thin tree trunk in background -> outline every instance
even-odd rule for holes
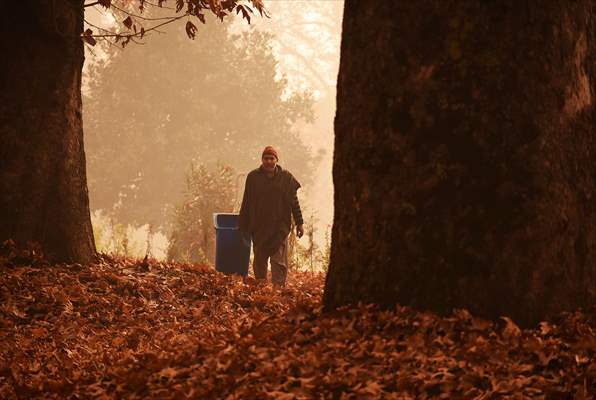
[[[96,254],[89,213],[81,114],[81,77],[84,58],[83,45],[79,37],[83,26],[83,0],[7,1],[3,6],[0,18],[0,47],[4,60],[0,69],[0,200],[0,242],[10,238],[23,245],[31,241],[40,243],[43,249],[53,260],[88,262]]]
[[[328,308],[359,301],[377,303],[387,307],[398,303],[445,313],[455,308],[466,308],[485,317],[508,315],[526,326],[565,310],[592,305],[596,300],[596,155],[594,113],[596,35],[592,1],[421,1],[347,0],[345,6],[337,104],[334,170],[335,208],[331,261],[323,300]]]

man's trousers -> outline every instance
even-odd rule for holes
[[[285,285],[288,269],[287,251],[288,241],[286,237],[282,242],[277,251],[271,256],[257,246],[253,246],[254,255],[253,268],[256,279],[267,279],[268,261],[270,258],[271,267],[272,283],[280,285]]]

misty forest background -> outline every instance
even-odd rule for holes
[[[214,259],[213,212],[238,212],[246,173],[259,165],[262,148],[270,143],[279,149],[281,165],[293,172],[303,186],[299,194],[305,217],[306,239],[290,238],[290,260],[293,268],[325,269],[329,261],[331,224],[333,216],[333,189],[331,173],[336,87],[343,1],[294,1],[289,8],[285,2],[271,2],[268,8],[271,18],[263,18],[250,25],[236,16],[217,24],[213,15],[207,15],[210,23],[201,26],[195,40],[190,40],[180,24],[167,25],[138,44],[130,42],[125,48],[100,40],[95,47],[87,46],[83,80],[83,112],[90,204],[95,242],[99,252],[136,257],[151,256],[158,259],[212,263]],[[86,25],[92,29],[115,27],[128,16],[115,8],[91,7],[86,14]],[[171,14],[172,10],[148,7],[142,18],[156,18]]]

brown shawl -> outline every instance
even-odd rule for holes
[[[290,233],[291,225],[291,203],[300,185],[290,172],[277,165],[273,177],[268,177],[266,173],[261,167],[250,172],[247,177],[242,204],[240,211],[239,224],[240,230],[251,235],[255,246],[262,249],[271,255],[275,253]]]

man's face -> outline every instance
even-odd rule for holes
[[[268,172],[273,172],[277,163],[277,160],[275,156],[267,154],[265,154],[262,158],[262,165],[264,170]]]

